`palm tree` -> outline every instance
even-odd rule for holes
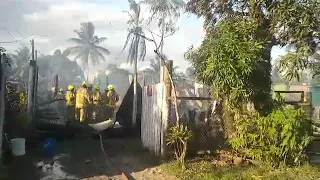
[[[129,53],[127,57],[127,59],[128,63],[132,64],[133,63],[137,60],[143,61],[145,59],[146,53],[146,46],[145,39],[140,36],[144,36],[145,34],[143,31],[142,24],[143,20],[142,20],[140,15],[141,11],[140,9],[140,5],[133,0],[128,0],[128,1],[130,5],[130,11],[132,12],[124,11],[129,14],[128,29],[128,33],[124,46],[122,50],[123,52],[128,46],[129,48]]]
[[[160,36],[161,40],[159,45],[160,47],[160,53],[164,52],[163,51],[164,42],[165,34],[168,31],[173,32],[175,31],[174,24],[174,19],[179,17],[180,15],[180,10],[185,7],[186,3],[182,0],[144,0],[140,2],[147,5],[148,5],[150,10],[152,14],[150,18],[150,23],[154,18],[158,19],[158,25],[161,29],[161,34]]]
[[[146,53],[146,48],[145,39],[140,36],[144,36],[144,34],[142,26],[143,18],[142,20],[140,14],[141,12],[140,5],[133,0],[128,0],[130,7],[130,11],[132,12],[126,11],[129,16],[129,19],[128,24],[129,28],[129,32],[123,48],[122,51],[126,49],[129,44],[129,53],[127,59],[127,60],[130,64],[134,63],[134,76],[133,80],[134,84],[134,88],[133,109],[133,117],[132,122],[134,126],[136,122],[137,106],[137,62],[138,60],[142,61],[145,59]]]
[[[10,57],[13,61],[13,77],[20,80],[24,83],[26,83],[28,79],[29,67],[28,69],[31,53],[31,52],[29,48],[25,46],[21,46],[17,51],[16,49],[15,54],[11,54],[9,55]]]
[[[71,38],[68,40],[78,45],[68,48],[62,53],[67,56],[70,55],[75,55],[74,61],[75,60],[80,60],[83,69],[87,69],[87,81],[89,77],[89,60],[94,65],[98,64],[102,61],[105,61],[105,57],[104,54],[107,55],[111,54],[109,50],[103,47],[98,46],[108,38],[104,37],[99,38],[99,37],[94,35],[95,29],[95,25],[91,22],[84,22],[86,23],[81,23],[81,27],[79,31],[75,30],[73,31],[77,34],[78,38]]]

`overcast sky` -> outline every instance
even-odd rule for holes
[[[127,32],[126,30],[128,17],[123,11],[129,9],[127,0],[0,0],[0,42],[9,42],[25,38],[24,40],[14,43],[1,43],[0,45],[11,52],[22,45],[30,46],[30,39],[35,38],[35,48],[44,54],[51,54],[57,49],[63,50],[67,47],[73,45],[65,41],[69,38],[77,36],[72,30],[79,29],[80,23],[89,21],[93,22],[96,28],[96,35],[109,38],[102,45],[110,50],[112,54],[106,58],[108,63],[115,63],[120,64],[126,62],[126,54],[119,54],[122,48],[126,38]],[[174,36],[167,38],[165,42],[164,51],[170,59],[174,60],[174,65],[178,66],[182,69],[186,69],[189,65],[183,58],[183,54],[191,45],[198,46],[201,42],[204,36],[204,32],[202,26],[203,21],[192,15],[187,14],[183,14],[177,23],[179,30]],[[148,56],[145,63],[140,64],[140,67],[144,67],[148,64],[148,60],[154,56],[153,51],[155,46],[151,43],[147,43]],[[275,48],[272,54],[273,59],[284,53],[281,49]],[[103,64],[96,69],[102,69],[107,66]],[[147,10],[143,9],[144,14],[148,14]],[[118,56],[118,60],[114,59]]]

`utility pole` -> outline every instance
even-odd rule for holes
[[[35,54],[34,43],[34,39],[31,40],[32,52],[32,60],[35,60]]]
[[[34,41],[32,38],[31,42],[32,50],[32,60],[30,60],[29,73],[28,90],[28,104],[27,108],[28,116],[28,120],[30,123],[33,119],[34,111],[34,98],[35,82],[36,64],[35,58],[34,45]]]
[[[34,88],[34,113],[35,111],[35,107],[37,103],[37,97],[38,81],[38,73],[39,69],[38,65],[36,65],[35,72],[35,78],[34,83],[35,81]],[[37,62],[38,58],[37,60],[38,55],[37,57],[39,51],[37,50],[35,50],[35,62]]]
[[[37,55],[39,51],[37,50],[35,50],[35,59],[37,62],[38,58],[37,60]]]
[[[0,52],[0,132],[1,136],[3,133],[3,127],[5,116],[5,95],[6,87],[5,89],[6,79],[5,75],[6,65],[6,54],[2,52]],[[2,136],[0,138],[0,154],[2,151],[1,152],[2,147],[2,144],[3,136]],[[0,159],[2,158],[2,154],[1,154],[0,155]]]

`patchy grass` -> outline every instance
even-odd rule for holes
[[[209,158],[189,160],[185,164],[187,169],[185,172],[181,172],[179,167],[176,162],[171,162],[161,165],[162,169],[168,173],[177,177],[180,179],[193,180],[297,180],[313,180],[320,179],[320,166],[317,167],[309,165],[303,165],[299,167],[295,167],[289,168],[288,167],[276,168],[266,165],[258,166],[240,166],[218,167],[214,166],[212,162]]]

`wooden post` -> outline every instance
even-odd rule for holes
[[[34,82],[35,80],[34,95],[34,114],[35,112],[35,107],[37,103],[37,96],[38,82],[38,78],[39,68],[40,67],[36,66],[35,71],[35,78]]]
[[[6,92],[5,86],[6,82],[5,73],[5,65],[6,55],[3,53],[1,53],[0,56],[0,135],[1,133],[0,142],[0,160],[2,157],[2,139],[3,127],[5,116],[5,90]]]
[[[58,75],[55,75],[54,80],[54,85],[53,83],[54,89],[54,97],[58,96],[57,95],[58,89],[58,82],[59,80]]]
[[[308,104],[306,108],[306,113],[308,117],[309,118],[311,119],[313,115],[313,112],[312,107],[313,109],[312,104],[312,93],[310,92],[306,92],[306,101]]]
[[[162,157],[166,157],[167,153],[166,138],[166,134],[168,127],[169,123],[171,120],[171,95],[172,89],[170,77],[172,73],[173,61],[171,60],[169,61],[167,61],[164,66],[167,66],[165,67],[162,66],[161,65],[163,74],[162,73],[163,80],[162,82],[164,86],[163,85],[164,91],[163,89],[164,96],[163,94],[162,111],[162,118],[161,123],[162,121],[161,132],[161,155]]]
[[[29,73],[28,90],[28,104],[27,108],[28,116],[28,121],[31,122],[33,118],[34,99],[35,78],[36,66],[36,61],[34,60],[30,60]]]

